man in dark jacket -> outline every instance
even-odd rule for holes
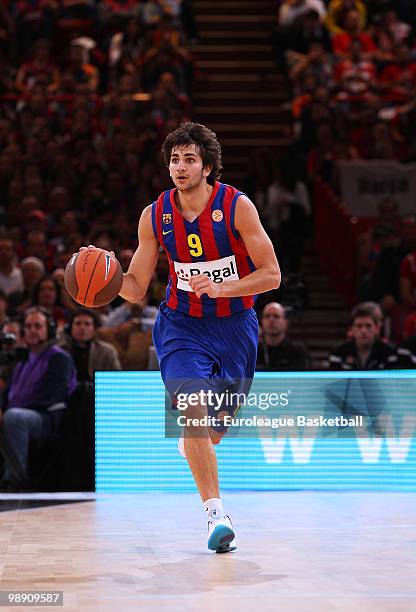
[[[95,426],[94,401],[94,372],[99,371],[112,371],[121,369],[118,353],[112,344],[99,340],[95,336],[96,330],[100,323],[99,318],[95,311],[83,308],[79,308],[71,313],[65,337],[59,345],[70,354],[74,361],[77,373],[77,389],[71,398],[62,434],[63,480],[64,490],[85,491],[94,489]]]
[[[373,308],[370,304],[359,304],[354,309],[351,316],[350,339],[333,350],[329,357],[330,370],[368,370],[393,369],[397,367],[397,352],[392,346],[378,338],[380,329],[379,320]]]
[[[68,398],[76,386],[76,376],[74,364],[70,356],[55,344],[56,338],[54,321],[48,311],[40,307],[34,307],[26,311],[24,319],[24,337],[28,352],[27,359],[17,363],[12,373],[7,395],[6,409],[3,415],[1,425],[1,441],[0,448],[3,452],[5,460],[5,472],[1,485],[3,489],[20,487],[28,477],[28,460],[29,440],[34,439],[45,439],[56,432],[63,414],[63,409]]]
[[[94,378],[94,372],[98,370],[104,371],[121,370],[120,360],[117,351],[113,345],[109,343],[95,338],[95,334],[96,330],[99,326],[99,320],[98,316],[94,311],[83,308],[79,308],[71,313],[65,338],[60,342],[60,346],[72,356],[77,370],[77,378],[78,382],[92,382]]]
[[[379,312],[372,302],[357,304],[351,315],[351,325],[349,331],[349,340],[333,350],[329,357],[329,365],[331,370],[374,370],[397,369],[398,356],[394,347],[379,338],[381,323]],[[369,419],[367,430],[377,435],[382,435],[385,430],[384,418],[388,410],[382,387],[376,378],[348,379],[337,380],[327,386],[327,396],[331,404],[336,404],[342,413],[360,414]]]
[[[307,351],[303,344],[294,342],[287,337],[288,322],[285,308],[280,304],[276,302],[271,302],[265,306],[262,312],[260,320],[262,329],[261,339],[259,343],[256,370],[261,371],[288,371],[305,370],[309,369],[309,359]]]

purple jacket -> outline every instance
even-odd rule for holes
[[[17,364],[13,371],[8,396],[8,408],[15,407],[28,408],[40,411],[44,411],[51,405],[55,403],[65,401],[76,388],[76,371],[71,356],[56,345],[49,345],[40,353],[30,352],[28,360]]]

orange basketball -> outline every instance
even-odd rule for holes
[[[89,248],[74,254],[66,266],[64,278],[66,288],[70,296],[78,303],[88,307],[99,307],[110,303],[118,294],[121,288],[123,279],[123,272],[120,264],[116,258],[107,251],[99,248],[89,247]]]

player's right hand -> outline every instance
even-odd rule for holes
[[[78,252],[80,252],[84,250],[86,250],[90,248],[98,248],[91,244],[87,246],[89,247],[84,246],[80,247]],[[114,251],[110,251],[110,256],[111,254],[114,258],[115,256],[115,255]]]

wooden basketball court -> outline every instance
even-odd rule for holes
[[[218,556],[206,549],[206,522],[204,512],[196,494],[165,494],[109,495],[79,494],[0,496],[0,556],[1,590],[63,590],[65,610],[98,611],[154,610],[175,611],[288,611],[323,612],[332,611],[399,612],[416,610],[416,495],[411,493],[345,492],[226,492],[223,496],[225,507],[236,527],[238,551]]]

